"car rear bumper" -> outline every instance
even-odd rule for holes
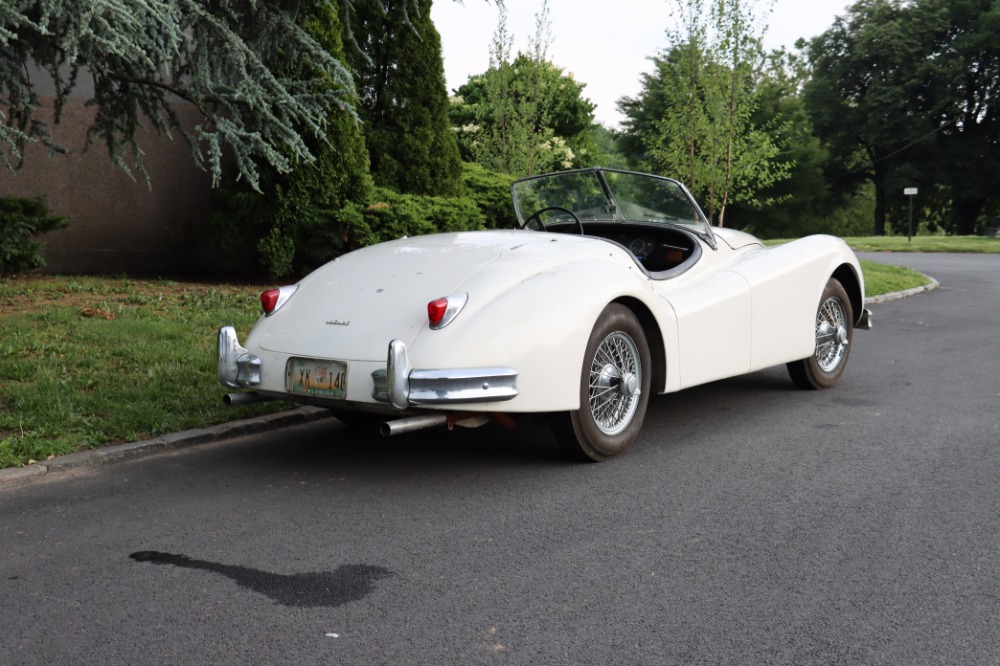
[[[454,405],[506,401],[518,396],[517,382],[518,371],[508,367],[413,369],[405,343],[394,339],[389,343],[386,367],[374,370],[371,374],[373,385],[371,398],[400,410],[416,405]],[[218,333],[218,377],[220,384],[228,388],[261,388],[262,359],[242,347],[232,326],[224,326]],[[268,394],[275,395],[275,390],[267,390]]]
[[[218,333],[218,381],[227,388],[248,388],[258,386],[261,381],[260,373],[261,367],[261,360],[240,345],[234,326],[223,326]]]
[[[499,367],[430,369],[412,369],[405,343],[400,340],[392,340],[389,344],[386,368],[371,373],[374,383],[373,397],[380,402],[386,402],[399,409],[404,409],[412,405],[438,405],[479,403],[511,400],[518,395],[517,384],[518,372],[511,368]]]

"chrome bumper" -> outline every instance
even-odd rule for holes
[[[410,364],[405,343],[395,339],[389,343],[386,368],[372,372],[374,387],[371,395],[377,401],[390,404],[397,409],[405,409],[412,405],[431,405],[490,402],[510,400],[518,395],[516,370],[504,367],[430,369],[414,370]],[[257,386],[261,383],[261,359],[242,347],[232,326],[226,326],[220,329],[218,336],[218,377],[220,384],[228,388],[247,388]]]
[[[245,388],[259,385],[261,360],[240,345],[234,327],[226,326],[220,329],[218,336],[218,381],[227,388]]]
[[[379,369],[372,373],[374,384],[372,397],[381,402],[387,402],[398,409],[405,409],[411,405],[430,405],[489,402],[510,400],[518,395],[516,382],[518,373],[513,368],[499,367],[430,369],[413,369],[409,361],[405,342],[394,340],[389,343],[386,369]]]
[[[870,330],[873,326],[873,318],[871,310],[864,308],[855,327],[856,328],[862,330]]]

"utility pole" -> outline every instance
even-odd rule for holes
[[[913,197],[918,194],[918,188],[914,187],[904,188],[904,195],[909,196],[909,214],[908,237],[908,242],[912,242],[913,226]]]

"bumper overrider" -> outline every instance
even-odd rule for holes
[[[220,329],[218,336],[218,381],[226,388],[250,388],[260,384],[260,374],[261,360],[240,345],[234,327],[226,326]]]
[[[458,368],[434,369],[414,369],[410,363],[405,342],[393,339],[389,344],[386,368],[372,372],[373,385],[372,398],[378,402],[387,403],[400,410],[416,405],[468,404],[511,400],[518,395],[516,369],[506,367]],[[229,388],[254,388],[261,383],[261,359],[242,347],[232,326],[226,326],[220,329],[218,336],[218,376],[220,384]]]

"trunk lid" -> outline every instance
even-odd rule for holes
[[[262,318],[252,334],[255,343],[267,350],[301,356],[351,361],[384,360],[390,339],[402,339],[409,347],[427,324],[427,305],[431,300],[467,290],[471,299],[483,303],[512,286],[542,272],[577,261],[618,254],[627,262],[627,253],[616,246],[594,238],[519,230],[515,231],[484,231],[430,235],[388,242],[343,255],[303,279],[293,297],[272,317]]]

